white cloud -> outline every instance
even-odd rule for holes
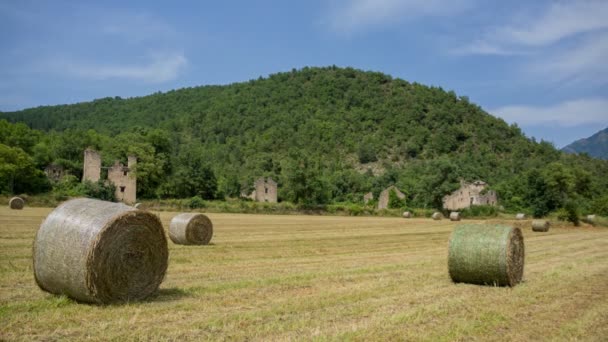
[[[536,75],[554,81],[570,83],[585,82],[604,84],[608,82],[608,45],[608,33],[593,35],[584,40],[573,48],[567,48],[555,53],[544,56],[540,59],[532,63],[527,67],[526,72],[531,75]]]
[[[549,46],[569,37],[601,30],[608,29],[608,1],[601,0],[554,2],[540,14],[527,13],[523,19],[515,20],[506,26],[492,28],[486,31],[472,43],[458,49],[461,53],[478,54],[511,54],[514,50],[525,51],[534,48]]]
[[[64,60],[55,61],[50,63],[51,70],[60,73],[66,74],[80,78],[94,80],[122,79],[138,81],[146,83],[161,83],[176,79],[179,73],[187,64],[187,59],[181,54],[158,55],[153,57],[148,63],[136,64],[95,64]]]
[[[335,7],[329,12],[329,24],[332,30],[339,33],[350,33],[374,26],[390,24],[401,19],[428,16],[440,16],[453,14],[467,8],[473,0],[452,0],[448,2],[441,0],[346,0],[337,2]]]
[[[590,98],[563,102],[552,106],[508,106],[491,110],[490,113],[502,118],[508,122],[514,122],[520,125],[552,124],[569,127],[587,124],[606,124],[608,121],[608,99]]]

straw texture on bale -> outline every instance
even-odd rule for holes
[[[404,211],[402,215],[403,217],[404,218],[411,218],[412,214],[411,216],[411,212],[407,211],[405,211],[405,213]]]
[[[139,209],[144,209],[144,208],[142,204],[143,203],[137,203],[133,205],[134,208]]]
[[[176,216],[171,220],[169,232],[169,237],[175,244],[190,245],[207,245],[211,240],[213,233],[213,226],[211,220],[206,215],[198,213],[183,213]]]
[[[460,218],[460,213],[458,212],[451,212],[450,215],[450,220],[453,221],[460,221],[461,217]]]
[[[522,280],[524,267],[524,240],[520,229],[501,225],[481,225],[470,224],[457,226],[452,233],[449,241],[448,266],[450,277],[455,282],[460,282],[484,285],[507,286],[514,286]]]
[[[435,220],[441,220],[443,215],[441,213],[437,212],[436,212],[432,214],[432,219]]]
[[[168,245],[161,222],[155,215],[123,204],[80,198],[63,203],[49,214],[38,230],[34,243],[33,262],[35,280],[40,288],[50,293],[66,295],[79,301],[102,304],[141,300],[156,292],[165,275],[168,262]]]
[[[550,222],[546,220],[533,220],[532,225],[532,230],[536,232],[546,232],[549,230],[550,226]]]
[[[20,210],[23,209],[24,205],[25,204],[23,199],[19,197],[14,197],[9,200],[9,208],[12,209]]]
[[[516,214],[516,219],[519,220],[524,220],[525,218],[525,214],[523,213],[520,213]]]

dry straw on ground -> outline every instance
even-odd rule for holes
[[[550,222],[546,220],[533,220],[532,223],[532,230],[536,232],[546,232],[549,230],[550,226]]]
[[[412,217],[411,212],[407,211],[405,211],[405,213],[404,211],[402,215],[403,217],[404,218],[410,218]]]
[[[23,209],[25,203],[23,199],[19,197],[14,197],[9,200],[9,208],[19,210]]]
[[[460,282],[485,285],[514,286],[522,280],[524,265],[524,245],[523,236],[520,229],[501,225],[479,225],[469,224],[457,226],[452,233],[449,242],[449,251],[448,262],[449,274],[454,282]]]
[[[168,246],[162,225],[158,217],[123,204],[80,198],[63,203],[49,214],[38,230],[34,244],[34,273],[36,281],[40,288],[50,293],[66,295],[79,301],[100,304],[141,300],[152,294],[157,290],[165,275],[168,261]]]
[[[451,212],[449,217],[450,217],[451,222],[452,221],[460,221],[461,217],[460,218],[460,213],[458,212]]]
[[[198,213],[183,213],[176,216],[171,220],[169,232],[170,239],[176,244],[191,245],[207,245],[211,240],[213,233],[213,225],[210,219],[206,215]]]
[[[443,215],[439,212],[436,212],[432,214],[432,219],[435,220],[441,220]]]
[[[525,214],[523,213],[520,213],[516,214],[516,219],[519,220],[524,220],[525,218]]]

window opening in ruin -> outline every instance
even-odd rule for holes
[[[123,174],[125,176],[127,176],[128,171],[124,171]]]
[[[265,188],[265,193],[268,194],[268,188]]]
[[[471,197],[470,200],[470,205],[473,205],[474,199],[474,197]]]
[[[125,192],[125,186],[120,186],[120,192],[123,193]]]

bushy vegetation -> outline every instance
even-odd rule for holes
[[[270,176],[279,183],[279,200],[310,207],[340,203],[362,204],[362,195],[370,191],[377,197],[383,188],[394,184],[408,196],[403,203],[393,202],[392,206],[427,209],[441,208],[443,196],[458,188],[460,178],[469,181],[482,179],[492,186],[507,211],[526,211],[538,216],[557,211],[573,200],[582,214],[593,212],[605,215],[608,189],[608,162],[585,156],[563,154],[549,143],[526,138],[518,127],[491,116],[464,97],[437,87],[429,87],[374,72],[365,72],[349,68],[326,67],[295,70],[237,84],[188,88],[132,99],[108,98],[70,105],[39,107],[11,113],[0,113],[0,131],[0,193],[42,193],[52,189],[41,170],[50,163],[62,166],[78,180],[82,175],[83,149],[91,147],[101,150],[105,166],[117,159],[125,162],[128,154],[137,155],[138,199],[190,198],[197,196],[206,201],[237,196],[261,176]],[[62,184],[53,184],[54,192],[63,193]]]

